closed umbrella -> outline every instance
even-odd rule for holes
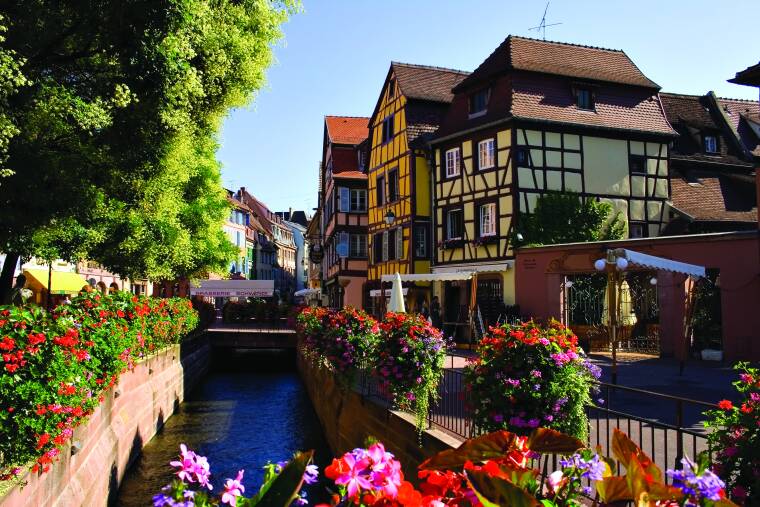
[[[406,313],[403,295],[402,284],[400,274],[396,272],[393,282],[389,304],[387,309],[389,312],[400,313]]]

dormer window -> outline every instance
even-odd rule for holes
[[[704,149],[705,153],[718,153],[718,146],[717,137],[714,135],[703,135],[703,141]]]
[[[590,88],[580,87],[576,89],[576,104],[579,109],[588,110],[592,111],[595,109],[594,100],[593,94]]]
[[[473,93],[469,98],[469,116],[473,117],[482,115],[486,113],[488,103],[490,95],[490,89],[486,88]]]

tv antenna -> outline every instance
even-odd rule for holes
[[[561,22],[546,24],[546,16],[550,2],[547,2],[542,18],[539,25],[535,27],[529,28],[529,30],[535,30],[542,34],[543,40],[546,40],[546,27],[556,26],[562,24]]]

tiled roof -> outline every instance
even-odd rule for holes
[[[344,171],[337,173],[333,173],[333,179],[362,179],[367,180],[367,174],[357,171],[349,170],[351,171]]]
[[[358,144],[368,137],[368,126],[369,118],[365,117],[326,116],[325,120],[327,128],[327,132],[331,142],[338,144],[346,144],[353,145]]]
[[[588,111],[577,108],[572,94],[565,79],[559,77],[526,73],[516,73],[512,78],[512,96],[511,113],[515,118],[573,124],[609,129],[675,134],[663,113],[661,104],[656,94],[651,89],[602,86],[595,90],[595,111]]]
[[[703,95],[687,95],[667,93],[661,93],[660,96],[667,118],[679,135],[671,152],[671,158],[675,161],[680,160],[712,164],[719,163],[737,165],[743,165],[751,168],[753,164],[743,158],[742,153],[737,147],[734,135],[725,127],[725,123],[717,112],[711,94]],[[718,154],[705,154],[702,139],[703,134],[715,135],[718,141]]]
[[[445,104],[415,101],[407,104],[406,108],[407,138],[407,143],[412,144],[419,139],[421,143],[437,131],[446,113],[447,107]]]
[[[392,62],[391,66],[402,94],[408,99],[412,99],[448,103],[453,99],[452,88],[465,78],[470,72],[439,67]]]
[[[640,70],[623,51],[573,44],[533,39],[510,35],[494,51],[470,76],[461,83],[459,87],[465,87],[482,79],[486,79],[511,69],[558,75],[580,79],[639,86],[648,88],[659,89],[658,85],[644,75]]]
[[[754,195],[755,189],[750,179],[745,182],[729,175],[725,176],[693,177],[686,178],[676,176],[671,179],[671,197],[673,205],[678,209],[688,214],[698,221],[730,221],[757,222],[757,205]]]
[[[749,122],[760,113],[760,106],[757,101],[750,100],[730,99],[718,97],[717,100],[719,106],[724,113],[724,116],[737,134],[741,142],[745,148],[756,156],[760,156],[760,137]]]

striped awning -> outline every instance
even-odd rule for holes
[[[619,257],[625,257],[632,265],[650,269],[667,271],[684,274],[696,277],[705,277],[706,273],[705,267],[646,254],[626,249],[616,249],[614,253]]]

